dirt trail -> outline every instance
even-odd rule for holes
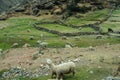
[[[39,52],[39,49],[37,48],[18,48],[9,50],[9,51],[5,56],[5,58],[0,58],[0,70],[4,69],[9,68],[12,66],[19,66],[23,68],[27,68],[33,70],[41,66],[41,65],[46,63],[45,59],[47,58],[51,58],[54,62],[67,61],[71,60],[78,61],[77,67],[78,66],[97,66],[97,67],[101,66],[105,66],[110,67],[106,65],[114,65],[110,63],[119,62],[120,62],[120,44],[111,45],[107,44],[104,45],[91,48],[56,48],[58,49],[54,48],[49,48],[45,50],[44,51],[44,55],[38,55],[39,57],[35,60],[32,59],[33,55]],[[103,62],[99,62],[101,61],[103,60]]]

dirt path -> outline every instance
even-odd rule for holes
[[[106,65],[113,65],[110,63],[113,63],[120,62],[120,44],[111,45],[107,44],[104,45],[91,48],[56,48],[58,49],[54,48],[51,48],[44,50],[44,55],[38,55],[39,57],[37,59],[33,60],[33,55],[39,52],[39,49],[37,48],[18,48],[9,50],[9,51],[5,56],[5,58],[0,58],[0,70],[12,67],[13,66],[19,66],[23,68],[27,68],[33,70],[37,68],[46,63],[46,60],[44,59],[49,58],[53,60],[53,61],[57,63],[61,61],[65,62],[66,61],[73,60],[77,62],[77,66],[97,66],[95,67],[105,66],[110,67]]]

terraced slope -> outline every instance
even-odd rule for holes
[[[120,9],[118,7],[118,9],[114,11],[112,15],[109,19],[109,20],[102,24],[101,24],[103,31],[103,32],[107,32],[108,30],[108,28],[110,28],[114,31],[116,32],[120,32]]]
[[[96,39],[97,36],[100,36],[98,35],[79,35],[77,34],[86,33],[86,32],[89,34],[92,32],[93,34],[93,32],[98,34],[99,32],[93,28],[92,27],[88,27],[88,24],[93,24],[94,22],[98,22],[98,18],[101,19],[103,19],[103,15],[105,16],[108,11],[107,12],[105,8],[105,10],[101,10],[97,12],[90,13],[90,15],[88,15],[88,17],[81,18],[71,17],[67,20],[66,21],[66,22],[64,21],[66,25],[58,24],[39,24],[40,27],[49,29],[53,31],[62,32],[60,33],[67,35],[66,34],[70,33],[71,36],[71,34],[74,36],[69,37],[66,36],[66,39],[63,39],[64,35],[59,35],[48,32],[50,31],[38,30],[33,27],[34,22],[35,23],[42,22],[47,22],[54,21],[56,20],[55,16],[48,15],[46,16],[42,16],[37,18],[35,17],[26,16],[14,17],[7,19],[9,20],[4,21],[0,21],[0,29],[1,27],[0,34],[0,48],[5,49],[11,48],[11,47],[14,43],[18,43],[19,45],[16,47],[21,47],[26,43],[30,44],[32,48],[33,47],[35,47],[39,46],[35,43],[39,40],[44,41],[48,43],[48,47],[65,47],[66,43],[70,43],[72,46],[81,47],[93,46],[100,45],[107,43],[112,43],[110,44],[116,43],[120,43],[120,39],[118,38],[113,38],[115,37],[107,38],[111,36],[102,36],[102,38],[100,39]],[[83,23],[81,23],[82,20],[87,27],[83,26],[82,27]],[[120,28],[118,27],[113,27],[117,30]],[[96,20],[95,17],[90,17],[91,15],[94,16],[92,15],[96,16]],[[110,25],[106,23],[105,23],[101,25]],[[30,38],[31,36],[34,37],[32,40]],[[102,29],[108,30],[103,26],[101,26],[105,28]],[[120,14],[115,12],[113,13],[117,13],[114,15]],[[112,23],[115,25],[116,25],[116,22]],[[73,34],[73,33],[76,35],[75,37]],[[119,11],[119,10],[120,9],[116,10]],[[99,18],[98,16],[99,14]],[[73,18],[75,19],[72,19]]]

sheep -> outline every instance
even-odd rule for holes
[[[75,73],[75,63],[74,62],[70,62],[62,63],[58,65],[56,65],[53,63],[52,62],[50,59],[47,59],[47,62],[48,64],[51,68],[52,72],[52,76],[51,76],[53,79],[54,75],[58,80],[63,79],[64,74],[67,74],[72,73],[74,77]]]

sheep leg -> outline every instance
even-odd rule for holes
[[[75,75],[75,71],[73,71],[73,77]]]
[[[74,77],[75,73],[75,72],[74,68],[72,69],[70,69],[68,73],[72,73]]]
[[[56,79],[60,80],[60,73],[57,73],[57,75]]]
[[[59,73],[58,72],[57,77],[58,80],[63,79],[63,73]]]
[[[62,72],[60,75],[61,80],[62,79],[63,80],[63,76],[64,76]]]
[[[52,78],[56,77],[56,73],[54,72],[52,72],[51,78]]]
[[[54,76],[54,74],[52,72],[51,78],[55,77]]]

